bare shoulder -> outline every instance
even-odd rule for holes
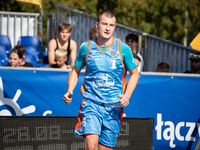
[[[74,40],[70,39],[70,48],[71,50],[76,49],[77,49],[77,44]]]
[[[70,39],[70,44],[73,45],[77,45],[77,44],[74,40]]]
[[[48,44],[49,47],[56,47],[56,40],[55,39],[51,39]]]
[[[53,50],[57,47],[56,44],[57,46],[56,41],[55,39],[51,39],[49,42],[48,46],[49,50]]]

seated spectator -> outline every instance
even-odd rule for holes
[[[13,48],[10,54],[9,59],[9,65],[6,66],[16,67],[20,67],[20,63],[21,63],[23,59],[23,55],[21,50],[14,48]]]
[[[183,73],[187,73],[200,74],[200,52],[193,52],[195,53],[190,53],[190,59],[189,57],[190,61],[190,65],[191,71],[186,71]]]
[[[65,64],[66,60],[68,59],[67,56],[67,51],[63,49],[57,49],[55,52],[55,54],[56,64],[52,64],[48,66],[45,67],[48,68],[58,68],[65,69],[70,68],[70,66]]]
[[[90,40],[95,39],[99,38],[98,37],[98,31],[95,25],[91,27],[89,31],[89,38]],[[80,47],[82,47],[82,45],[88,42],[88,41],[84,42],[83,42]]]
[[[95,25],[91,27],[89,31],[89,38],[90,40],[95,39],[99,38],[98,37],[98,31]]]
[[[127,35],[125,41],[126,39],[126,44],[131,48],[133,55],[136,54],[137,54],[137,55],[140,59],[141,60],[138,67],[138,71],[140,72],[144,71],[143,70],[144,63],[142,55],[138,52],[137,48],[138,44],[138,35],[132,33]]]
[[[170,67],[168,63],[162,62],[158,64],[156,69],[156,73],[157,72],[169,73],[170,69]]]
[[[73,40],[68,38],[71,36],[72,26],[73,25],[65,23],[61,23],[58,25],[59,37],[59,38],[52,39],[49,41],[48,48],[48,60],[49,64],[56,64],[55,57],[55,52],[56,50],[61,48],[66,50],[68,53],[67,57],[68,59],[65,63],[68,64],[70,64],[71,69],[74,65],[77,54],[77,43]],[[69,63],[69,55],[70,57],[71,62]]]
[[[34,67],[32,63],[26,62],[23,60],[26,56],[25,49],[25,47],[21,45],[17,45],[15,46],[14,46],[13,50],[16,49],[20,50],[22,53],[22,59],[19,65],[19,67]],[[7,66],[11,66],[10,61],[7,65]]]

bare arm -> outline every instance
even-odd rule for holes
[[[72,68],[75,64],[75,62],[77,54],[77,43],[73,40],[71,40],[71,47],[70,45],[71,49],[70,48],[71,52],[71,60],[70,67]]]
[[[55,59],[55,54],[56,44],[55,39],[54,39],[50,40],[50,41],[48,45],[48,58],[49,64],[56,64]]]
[[[68,88],[67,92],[64,96],[63,99],[66,104],[70,104],[72,100],[71,96],[72,98],[74,88],[75,88],[78,81],[78,79],[81,69],[80,69],[76,67],[74,67],[70,73],[68,79]]]
[[[121,106],[125,106],[125,107],[129,105],[129,100],[133,92],[136,87],[139,77],[139,74],[137,66],[134,70],[130,71],[129,70],[130,75],[127,86],[126,90],[124,95],[120,95],[117,97],[121,98],[120,103],[123,105]]]

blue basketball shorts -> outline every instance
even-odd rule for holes
[[[103,106],[86,99],[84,99],[81,104],[78,117],[78,122],[75,129],[75,134],[83,136],[87,134],[94,134],[99,135],[99,143],[108,147],[114,147],[116,143],[118,135],[121,126],[123,115],[123,111],[124,113],[123,107],[119,108],[113,107]]]

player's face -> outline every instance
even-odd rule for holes
[[[56,62],[60,69],[63,65],[65,65],[65,61],[67,61],[67,57],[56,57]]]
[[[97,21],[96,26],[98,30],[98,38],[109,39],[112,37],[116,26],[116,19],[115,17],[109,18],[104,15],[103,14],[100,18],[99,23]]]
[[[65,29],[59,32],[61,40],[63,41],[67,41],[68,39],[71,34],[72,33],[67,31],[69,30]]]
[[[18,55],[15,53],[11,53],[9,57],[9,62],[12,68],[13,67],[19,67],[19,65],[22,60],[23,59],[20,59]]]
[[[126,44],[132,49],[130,50],[136,49],[136,48],[138,44],[138,42],[131,40],[133,39],[128,39],[126,42]]]

